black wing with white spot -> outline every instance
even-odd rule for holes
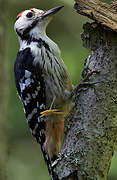
[[[45,141],[45,120],[40,118],[40,113],[45,110],[45,93],[44,88],[45,90],[44,84],[44,80],[42,75],[42,71],[38,63],[35,67],[33,64],[34,57],[33,56],[30,50],[30,48],[26,48],[25,50],[19,51],[16,59],[14,68],[16,85],[18,92],[24,107],[24,111],[31,131],[34,136],[40,144],[43,144]]]

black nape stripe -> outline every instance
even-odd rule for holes
[[[19,32],[17,28],[16,30],[17,34],[21,37],[22,40],[28,40],[30,37],[29,33],[31,29],[33,29],[36,25],[38,22],[38,20],[35,20],[32,24],[25,29],[21,34],[20,30]]]
[[[29,9],[33,12],[36,12],[32,9]]]
[[[15,21],[16,21],[20,18],[18,16]]]

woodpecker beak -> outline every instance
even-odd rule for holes
[[[51,9],[47,11],[43,14],[42,15],[41,17],[44,18],[48,16],[52,15],[56,13],[62,8],[65,6],[63,5],[56,7]]]

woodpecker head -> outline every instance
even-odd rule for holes
[[[51,19],[54,14],[60,10],[63,6],[60,6],[53,8],[47,11],[45,11],[33,8],[24,11],[19,14],[18,15],[16,19],[16,21],[14,27],[15,30],[17,34],[22,40],[28,38],[30,36],[38,36],[39,33],[43,34],[44,33],[45,33],[46,28]]]

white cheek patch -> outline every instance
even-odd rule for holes
[[[29,10],[25,10],[27,11],[24,11],[15,23],[14,28],[15,31],[17,32],[17,31],[21,33],[22,35],[24,31],[24,30],[28,28],[30,25],[31,27],[31,23],[32,24],[34,20],[32,19],[28,20],[26,16],[26,15]]]
[[[22,35],[23,31],[27,26],[28,25],[26,19],[23,17],[19,17],[19,18],[16,22],[14,28],[16,32],[16,30],[20,31],[20,32]]]

